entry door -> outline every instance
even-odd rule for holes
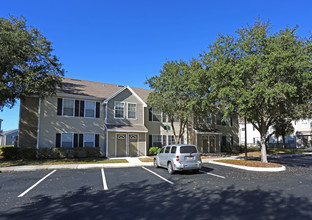
[[[216,152],[215,149],[215,136],[210,136],[209,141],[210,141],[209,144],[209,148],[210,152],[209,150],[210,153],[215,153]]]
[[[202,136],[202,153],[208,153],[208,136]]]
[[[129,134],[129,155],[132,156],[138,156],[138,135],[136,134]]]
[[[116,143],[117,157],[125,157],[126,155],[126,146],[127,138],[126,134],[116,134],[116,139],[117,137]]]

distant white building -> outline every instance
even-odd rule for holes
[[[14,145],[16,143],[18,136],[18,129],[13,129],[15,130],[10,130],[0,133],[0,145]]]
[[[300,119],[302,120],[292,121],[292,122],[294,129],[294,133],[285,137],[285,141],[287,145],[287,147],[292,148],[301,148],[312,147],[312,119]],[[239,144],[244,146],[245,142],[245,129],[248,129],[247,130],[247,145],[250,146],[258,146],[260,143],[260,134],[256,128],[250,123],[247,123],[246,128],[245,128],[244,119],[240,119],[239,122]],[[269,140],[269,144],[273,144],[279,142],[279,143],[283,143],[282,137],[280,136],[278,141],[276,137],[276,136],[273,135]],[[269,129],[269,133],[273,132],[273,128],[271,126]]]

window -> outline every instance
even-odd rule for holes
[[[169,153],[170,149],[170,147],[166,147],[165,153]]]
[[[176,147],[174,145],[171,149],[171,152],[169,152],[173,154],[176,153]]]
[[[167,141],[166,140],[166,135],[150,135],[149,138],[149,147],[160,147],[165,146]]]
[[[70,99],[63,99],[63,116],[74,116],[74,100]]]
[[[115,116],[113,117],[118,118],[124,119],[122,118],[124,118],[124,103],[122,102],[115,102],[114,110],[115,112]]]
[[[199,115],[198,118],[198,123],[200,124],[204,124],[205,122],[203,116]]]
[[[254,126],[253,127],[253,131],[255,131],[256,130]]]
[[[203,124],[208,123],[206,124],[211,124],[212,120],[212,118],[211,113],[207,113],[209,114],[202,116],[204,115],[199,115],[198,118],[198,122],[199,124]]]
[[[95,135],[93,133],[89,134],[91,133],[87,133],[83,135],[84,139],[84,147],[94,147],[95,145]]]
[[[164,153],[164,149],[166,148],[163,147],[160,152],[160,153]]]
[[[162,145],[162,136],[160,135],[152,135],[152,146],[155,147],[161,147]]]
[[[169,135],[168,138],[168,145],[171,145],[176,144],[175,141],[174,136],[173,135]],[[180,141],[179,145],[180,144],[184,144],[184,139],[182,134]]]
[[[174,136],[173,135],[169,135],[168,138],[168,145],[176,144],[174,138]]]
[[[244,126],[243,128],[241,128],[242,131],[246,131],[245,130]]]
[[[181,147],[180,148],[180,153],[197,153],[197,151],[196,147],[192,146],[183,146]]]
[[[128,103],[128,119],[136,119],[137,117],[137,104],[133,103]]]
[[[94,118],[95,116],[95,111],[96,103],[94,102],[89,101],[85,101],[85,117],[87,117]]]
[[[150,111],[150,121],[161,121],[162,112],[159,110],[157,110],[153,108],[151,108]]]
[[[217,115],[216,117],[216,121],[217,125],[223,125],[232,126],[232,118],[228,116],[227,118],[223,120],[223,115]]]
[[[62,133],[62,144],[61,146],[66,148],[70,148],[73,147],[73,134],[71,133]]]

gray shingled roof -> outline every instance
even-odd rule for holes
[[[95,97],[106,99],[113,95],[125,86],[120,85],[103,83],[91,81],[75,79],[63,77],[63,88],[58,90],[57,92],[74,95],[79,95]],[[153,91],[151,90],[145,89],[132,87],[130,86],[133,91],[145,102],[147,102],[147,100],[149,93]]]

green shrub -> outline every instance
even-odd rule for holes
[[[38,150],[35,148],[25,148],[7,147],[7,146],[1,148],[3,157],[8,160],[27,159],[36,159],[37,157],[37,152],[38,154],[38,158],[41,159],[52,159],[71,158],[100,157],[100,151],[99,147],[95,147],[75,148],[39,148]]]
[[[159,147],[152,147],[150,148],[149,149],[149,155],[156,155],[158,150],[159,151],[162,149]]]
[[[13,147],[15,146],[13,145],[0,145],[0,156],[2,156],[2,152],[3,154],[2,148]]]
[[[9,147],[5,147],[3,148],[2,149],[2,154],[5,159],[11,160],[18,159],[35,159],[36,157],[36,152],[37,154],[36,148],[23,148]]]

